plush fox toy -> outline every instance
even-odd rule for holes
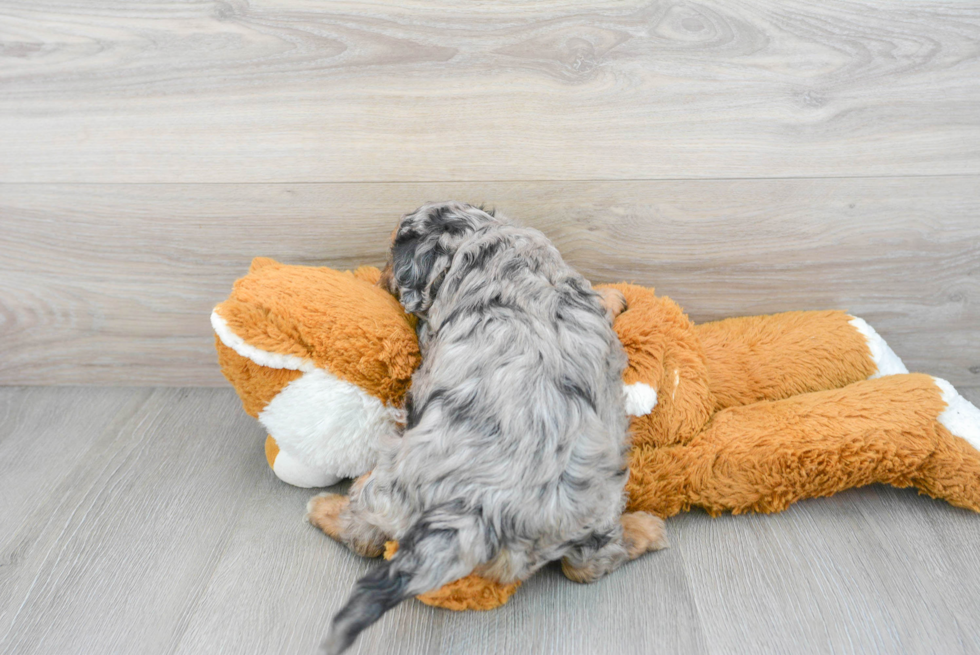
[[[216,307],[211,315],[221,370],[238,392],[246,412],[259,420],[270,435],[266,441],[266,456],[275,474],[285,482],[300,487],[324,487],[369,471],[377,460],[376,446],[383,437],[397,433],[403,401],[412,373],[421,361],[412,318],[405,314],[394,297],[374,285],[380,274],[376,268],[365,268],[343,273],[331,269],[283,265],[266,258],[255,258],[248,275],[235,283],[231,297]]]
[[[697,506],[711,514],[780,511],[795,501],[877,482],[907,488],[980,512],[980,411],[944,380],[909,372],[880,336],[864,321],[840,311],[792,312],[694,325],[675,302],[636,285],[617,284],[628,304],[613,324],[630,359],[624,378],[625,406],[633,421],[627,509],[668,517]],[[222,371],[237,390],[249,415],[256,416],[269,432],[265,452],[277,476],[292,484],[314,488],[368,472],[373,465],[379,440],[398,433],[404,395],[420,359],[412,321],[394,298],[374,285],[380,273],[371,267],[344,274],[327,268],[288,266],[258,257],[247,276],[237,282],[229,299],[215,308],[212,319]],[[471,575],[419,599],[451,609],[488,609],[506,602],[517,586],[502,587]],[[317,525],[316,498],[308,516]]]

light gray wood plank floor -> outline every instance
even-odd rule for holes
[[[357,577],[371,567],[301,521],[310,492],[281,484],[265,466],[260,427],[245,415],[230,389],[66,388],[0,387],[0,653],[311,653]],[[668,521],[672,548],[634,562],[593,586],[574,585],[552,567],[531,579],[506,607],[487,613],[450,613],[407,601],[362,636],[354,653],[555,653],[980,653],[980,516],[904,490],[875,486],[799,503],[781,514],[710,518],[697,511]],[[966,388],[963,394],[980,403],[980,390]]]

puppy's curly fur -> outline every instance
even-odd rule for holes
[[[346,606],[335,617],[323,651],[336,654],[346,649],[360,632],[401,600],[439,587],[472,572],[504,583],[526,578],[547,562],[561,559],[563,572],[575,581],[590,582],[646,551],[665,546],[661,521],[643,512],[621,516],[627,475],[628,421],[623,405],[622,374],[627,361],[611,324],[610,313],[622,309],[621,297],[604,298],[563,261],[556,248],[538,231],[518,226],[473,206],[452,202],[426,205],[403,217],[394,235],[390,261],[381,281],[397,294],[404,308],[418,316],[423,363],[414,375],[407,406],[407,423],[402,437],[386,445],[376,469],[356,482],[347,499],[328,494],[311,500],[310,518],[359,554],[377,554],[390,537],[401,542],[396,556],[359,581]]]

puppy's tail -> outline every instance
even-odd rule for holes
[[[386,612],[407,598],[441,587],[472,572],[476,562],[467,562],[462,541],[467,533],[473,534],[457,520],[452,521],[423,518],[412,528],[400,542],[398,550],[392,558],[359,580],[347,603],[334,617],[329,634],[321,645],[321,655],[339,655],[353,643],[358,634],[378,620]]]

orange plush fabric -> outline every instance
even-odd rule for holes
[[[419,595],[415,598],[425,604],[455,611],[472,610],[490,610],[505,604],[521,585],[520,581],[508,584],[500,584],[490,581],[475,574],[470,575],[445,585],[439,589]],[[384,560],[390,559],[398,550],[398,542],[390,541],[385,544]]]
[[[725,409],[716,414],[701,433],[687,444],[660,448],[641,446],[631,452],[628,510],[644,510],[666,518],[697,505],[711,514],[780,511],[799,499],[830,495],[848,488],[883,482],[897,487],[915,486],[925,494],[980,512],[980,454],[964,440],[952,436],[937,419],[946,406],[931,376],[910,373],[857,382],[849,386]]]
[[[363,268],[351,273],[320,267],[289,266],[264,258],[255,258],[248,275],[236,281],[230,298],[214,309],[235,334],[255,349],[280,355],[291,355],[324,369],[362,389],[385,403],[398,404],[407,389],[412,373],[420,361],[412,320],[405,315],[396,299],[374,285],[380,273],[377,269]],[[234,386],[255,399],[250,402],[253,407],[270,394],[269,388],[287,383],[286,375],[271,380],[252,380],[259,374],[254,368],[244,373],[250,380],[240,380],[241,373],[228,360],[222,360],[222,369]],[[219,355],[230,358],[225,347],[219,343]],[[260,394],[251,388],[252,384],[264,387]]]
[[[732,318],[696,326],[695,331],[705,353],[711,389],[715,398],[714,410],[766,400],[775,400],[813,391],[837,388],[867,378],[875,372],[865,339],[850,323],[851,317],[841,311],[793,311],[774,315]]]
[[[628,357],[628,367],[624,374],[624,384],[643,382],[657,390],[657,404],[650,414],[634,419],[631,427],[634,445],[661,446],[688,441],[700,430],[710,416],[715,400],[709,384],[707,360],[694,325],[677,304],[668,298],[656,296],[651,289],[629,284],[608,285],[622,292],[627,300],[627,309],[617,317],[614,326]]]
[[[226,345],[216,335],[215,344],[218,354],[219,365],[225,377],[238,392],[246,413],[255,418],[276,395],[290,382],[301,376],[302,372],[297,370],[274,368],[260,365],[242,356]]]
[[[326,268],[284,265],[267,258],[255,258],[248,274],[235,283],[230,298],[216,306],[211,316],[220,369],[239,394],[245,411],[259,420],[268,431],[266,457],[277,476],[290,484],[306,487],[328,486],[343,478],[363,474],[375,464],[377,442],[395,431],[404,397],[420,359],[413,318],[404,314],[395,298],[375,285],[381,273],[375,268],[362,268],[350,273]]]
[[[632,420],[633,447],[627,488],[629,509],[648,511],[665,518],[696,505],[715,515],[724,511],[777,511],[802,498],[828,495],[852,487],[881,482],[901,487],[914,485],[923,492],[980,512],[980,451],[950,434],[937,419],[946,406],[939,388],[929,375],[900,375],[868,380],[876,371],[867,343],[843,311],[798,312],[731,319],[694,326],[672,300],[655,296],[652,289],[613,284],[627,296],[628,308],[614,324],[631,362],[624,382],[647,381],[658,390],[658,401],[652,413]],[[945,462],[955,461],[956,466],[946,469],[933,464],[941,451]]]

